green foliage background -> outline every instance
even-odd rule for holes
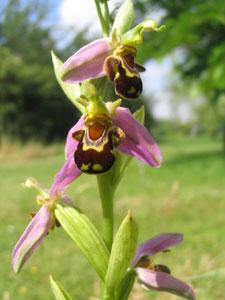
[[[47,25],[43,27],[43,23],[47,18],[48,7],[44,1],[29,1],[24,4],[20,1],[14,0],[10,0],[2,10],[2,17],[0,20],[0,82],[1,89],[0,90],[0,129],[1,135],[9,135],[16,139],[27,140],[31,138],[50,142],[56,139],[65,138],[67,132],[76,120],[78,116],[72,105],[65,98],[55,79],[51,61],[50,50],[56,47],[56,41],[52,38],[50,29]]]
[[[154,263],[161,263],[170,267],[173,275],[188,282],[194,286],[198,300],[224,300],[225,260],[225,239],[224,230],[225,192],[224,188],[225,176],[224,168],[225,160],[219,140],[204,138],[188,138],[173,134],[165,142],[160,144],[164,158],[164,165],[158,169],[150,168],[135,160],[131,163],[115,195],[116,229],[126,214],[128,206],[139,226],[139,243],[161,232],[184,232],[184,241],[180,246],[172,248],[170,252],[154,256]],[[31,175],[40,180],[46,187],[50,186],[52,178],[64,161],[63,150],[63,145],[55,145],[42,148],[38,145],[31,144],[24,148],[20,148],[16,145],[4,144],[0,156],[1,169],[0,176],[0,189],[2,193],[0,204],[1,267],[0,278],[0,298],[5,299],[28,300],[53,299],[48,280],[50,272],[76,300],[98,299],[99,287],[95,273],[74,243],[68,237],[61,227],[56,228],[52,231],[26,264],[20,274],[15,275],[12,270],[11,263],[11,252],[13,247],[30,220],[29,213],[35,211],[39,208],[35,204],[36,190],[21,188],[21,182]],[[84,211],[96,226],[101,231],[101,208],[95,176],[83,175],[70,185],[68,192],[76,205]],[[149,299],[160,300],[174,300],[178,298],[167,293],[147,292],[136,283],[130,300],[145,300]]]
[[[162,17],[161,22],[166,25],[166,30],[160,34],[151,35],[143,45],[139,52],[140,59],[144,61],[150,57],[161,59],[173,53],[178,57],[175,61],[175,71],[180,75],[181,81],[177,84],[186,85],[188,90],[196,89],[200,95],[203,95],[204,100],[197,113],[198,118],[197,123],[206,132],[212,134],[223,132],[225,147],[225,63],[224,59],[225,55],[225,6],[223,0],[208,0],[204,1],[198,0],[193,0],[189,1],[185,0],[173,0],[169,1],[161,0],[135,0],[137,10],[140,12],[141,16],[146,15],[151,11],[161,12]]]

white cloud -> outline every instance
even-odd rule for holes
[[[86,0],[80,0],[82,1],[74,0],[62,0],[59,7],[59,22],[62,27],[71,27],[75,29],[73,30],[79,31],[87,27],[88,25],[88,32],[89,34],[97,32],[101,31],[100,30],[100,26],[98,22],[94,1]]]
[[[73,30],[79,31],[87,28],[87,35],[89,36],[93,35],[100,34],[101,28],[98,18],[95,5],[94,0],[80,0],[82,1],[74,0],[61,0],[59,7],[59,23],[61,27],[71,27],[75,29]],[[112,11],[115,7],[119,7],[124,0],[112,0],[108,2],[109,6],[109,10]]]
[[[171,109],[170,98],[171,96],[167,88],[168,80],[171,76],[172,66],[172,60],[169,58],[165,58],[162,62],[158,62],[151,60],[145,64],[146,70],[141,76],[143,81],[144,93],[147,100],[148,96],[152,95],[153,101],[150,105],[154,116],[160,119],[167,119],[171,118],[171,113],[172,115]]]
[[[172,56],[166,56],[161,62],[150,60],[145,64],[146,72],[142,74],[143,85],[144,87],[144,94],[147,100],[150,95],[149,101],[150,107],[155,118],[162,119],[177,119],[184,123],[188,121],[192,118],[193,114],[192,101],[190,101],[190,96],[186,92],[180,97],[179,101],[174,101],[174,97],[179,97],[179,95],[174,95],[174,91],[170,87],[175,84],[180,84],[178,79],[173,72],[173,66],[174,60]]]

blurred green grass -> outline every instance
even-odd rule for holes
[[[166,140],[162,145],[164,163],[160,169],[152,169],[133,160],[126,173],[116,194],[115,204],[116,222],[117,227],[129,208],[139,225],[140,241],[147,239],[161,232],[183,232],[185,237],[183,244],[169,252],[156,256],[154,262],[160,262],[168,265],[171,269],[173,275],[190,282],[195,288],[198,300],[208,299],[217,300],[224,299],[225,261],[225,155],[222,151],[219,140],[206,138],[187,138],[174,136]],[[0,297],[4,300],[20,300],[53,299],[49,286],[48,276],[50,273],[73,295],[73,299],[85,300],[90,299],[97,299],[98,285],[95,274],[74,244],[60,228],[55,229],[46,239],[42,246],[36,251],[28,263],[19,275],[13,275],[10,262],[11,250],[29,220],[29,213],[37,209],[34,199],[35,192],[21,187],[21,183],[29,176],[35,177],[48,187],[55,173],[63,162],[63,145],[55,145],[46,147],[35,144],[30,144],[24,148],[9,144],[2,146],[0,153],[0,161],[1,165],[0,180],[1,197],[0,204],[0,228],[1,232],[0,253]],[[101,224],[101,210],[94,176],[83,175],[69,187],[69,193],[77,204],[91,219],[100,230]],[[176,299],[176,296],[153,292],[145,292],[136,284],[131,299],[141,300],[148,299]]]

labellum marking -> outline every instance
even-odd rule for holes
[[[130,88],[131,89],[127,91],[127,93],[132,95],[133,94],[137,91],[136,90],[133,86]]]
[[[134,99],[138,97],[142,92],[142,82],[140,78],[138,72],[137,74],[133,74],[133,76],[131,77],[126,76],[126,72],[120,65],[119,67],[119,74],[118,78],[115,78],[114,82],[115,86],[116,94],[124,98],[129,99]]]
[[[147,256],[143,256],[143,258],[142,256],[138,262],[135,267],[139,267],[149,269],[153,269],[153,265],[149,257]]]
[[[166,266],[161,264],[156,264],[158,265],[154,265],[154,269],[155,271],[162,272],[166,273],[171,274],[171,273],[170,269]]]
[[[113,82],[115,77],[116,76],[118,71],[118,67],[120,63],[120,60],[116,58],[112,55],[110,56],[109,56],[105,59],[103,67],[104,71],[104,72],[107,76],[109,80]]]
[[[98,171],[102,171],[103,170],[103,166],[99,164],[94,164],[93,166],[93,170]]]
[[[147,269],[156,271],[157,272],[162,272],[166,273],[171,274],[171,273],[170,269],[166,266],[161,264],[158,264],[154,265],[151,260],[148,256],[143,256],[139,261],[135,267],[139,267]]]
[[[89,168],[91,164],[85,164],[83,162],[80,168],[83,172],[88,171]]]
[[[87,117],[85,121],[85,126],[82,131],[82,135],[76,150],[74,154],[74,159],[77,166],[81,171],[86,173],[93,174],[97,174],[105,172],[111,168],[114,162],[116,154],[115,150],[118,145],[122,140],[125,135],[121,129],[114,126],[109,116],[105,115],[97,115],[94,120],[89,120]],[[74,132],[72,137],[77,138],[78,134]]]
[[[140,65],[135,64],[136,49],[132,47],[128,46],[122,46],[114,51],[114,54],[106,58],[104,64],[104,71],[110,81],[112,81],[115,87],[115,93],[119,96],[123,98],[130,99],[134,99],[138,97],[142,92],[142,82],[139,75],[139,72],[142,72],[146,69]]]

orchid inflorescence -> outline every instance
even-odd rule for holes
[[[19,272],[33,252],[56,226],[60,225],[73,240],[95,270],[102,281],[102,292],[101,299],[127,300],[136,278],[140,284],[146,288],[172,293],[188,299],[195,299],[194,292],[190,286],[172,276],[169,268],[162,264],[153,264],[152,256],[180,243],[184,237],[177,233],[162,233],[137,247],[138,230],[130,210],[113,238],[113,196],[120,180],[132,157],[152,167],[159,167],[162,161],[160,148],[143,124],[144,111],[142,107],[132,115],[129,109],[121,106],[122,99],[129,100],[137,98],[142,92],[143,88],[140,73],[146,69],[135,61],[138,47],[143,41],[143,35],[144,31],[159,32],[164,28],[157,26],[156,22],[147,20],[130,29],[133,18],[133,5],[131,0],[124,1],[117,14],[111,27],[108,12],[103,18],[102,9],[108,10],[107,1],[96,0],[97,9],[104,36],[83,47],[63,63],[52,53],[53,63],[56,77],[65,94],[82,113],[81,117],[69,131],[66,139],[65,150],[65,162],[55,176],[49,190],[44,188],[33,178],[26,179],[25,187],[32,187],[38,190],[37,202],[40,207],[23,233],[13,250],[12,263],[14,271]],[[103,231],[102,236],[86,215],[73,205],[72,201],[65,193],[66,187],[83,173],[94,174],[97,178],[103,212]],[[56,299],[71,299],[69,295],[50,277],[51,286]],[[111,90],[112,99],[107,96],[106,90]],[[115,95],[121,98],[114,101]],[[103,82],[99,78],[104,77]]]

